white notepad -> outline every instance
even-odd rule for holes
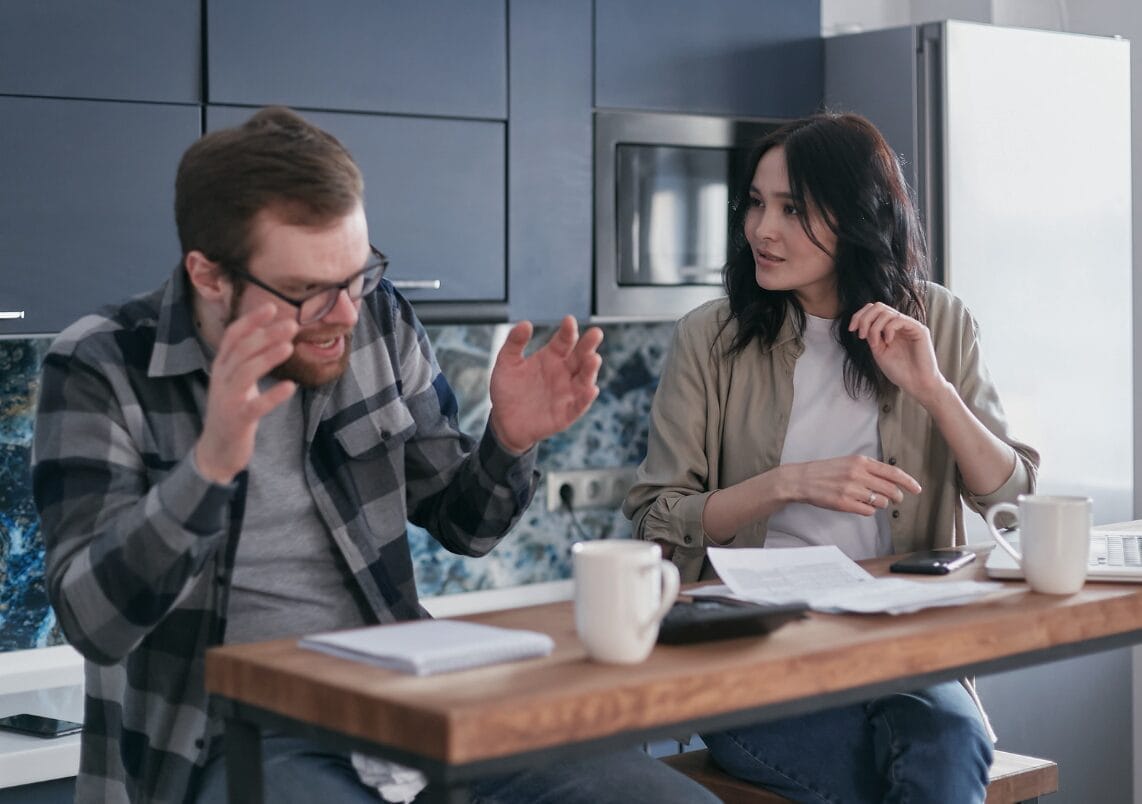
[[[554,642],[548,635],[533,631],[503,628],[455,620],[440,619],[408,622],[309,635],[298,641],[301,647],[422,676],[547,655],[553,650]]]

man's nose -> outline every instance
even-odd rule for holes
[[[342,325],[350,328],[356,324],[359,312],[359,302],[351,299],[347,290],[343,288],[338,292],[337,299],[334,305],[321,319],[322,323]]]

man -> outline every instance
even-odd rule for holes
[[[597,395],[599,329],[579,335],[570,317],[546,346],[524,358],[532,327],[525,321],[513,327],[491,373],[491,419],[479,444],[458,432],[455,400],[410,305],[383,279],[387,259],[368,243],[360,172],[339,141],[286,109],[266,109],[240,127],[208,134],[185,152],[176,179],[176,218],[184,258],[161,289],[79,321],[60,335],[45,361],[34,451],[34,492],[46,539],[49,595],[66,636],[88,659],[86,714],[77,794],[80,801],[215,801],[225,788],[219,724],[209,719],[203,681],[204,653],[211,646],[427,616],[418,603],[404,522],[417,522],[452,551],[479,556],[492,548],[518,518],[535,491],[534,444],[576,421]],[[638,778],[648,800],[703,800],[701,789],[636,751],[488,780],[474,789],[482,801],[604,801],[624,789],[614,778]],[[297,739],[269,733],[265,741],[267,801],[378,801],[376,792],[360,783],[346,757]]]

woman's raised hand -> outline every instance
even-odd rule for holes
[[[943,390],[946,382],[938,367],[929,330],[924,324],[880,302],[867,304],[852,316],[848,330],[868,343],[874,359],[887,379],[923,404]]]

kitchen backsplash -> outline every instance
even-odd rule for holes
[[[559,580],[570,578],[570,546],[581,537],[567,512],[546,510],[546,473],[554,470],[615,467],[637,464],[645,453],[650,404],[673,327],[670,323],[605,324],[598,398],[586,415],[569,430],[540,444],[538,460],[544,475],[531,506],[509,536],[486,557],[475,559],[449,554],[422,530],[410,526],[410,538],[419,591],[425,597]],[[29,473],[33,421],[40,365],[50,342],[48,338],[0,340],[0,651],[46,646],[63,642],[43,589],[44,550],[31,497]],[[506,325],[453,325],[427,327],[441,367],[459,396],[462,429],[475,435],[483,431],[489,408],[487,388],[492,361],[510,326]],[[630,537],[630,523],[618,510],[586,509],[576,512],[579,525],[590,538]],[[555,328],[539,325],[532,343],[546,342]]]
[[[29,469],[35,404],[41,363],[50,341],[46,338],[0,340],[0,651],[60,644],[62,639],[49,608],[43,582],[44,552],[38,521],[32,501]]]

